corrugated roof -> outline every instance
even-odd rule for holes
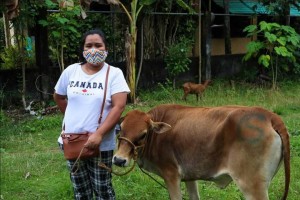
[[[262,4],[255,0],[230,0],[229,3],[229,7],[230,13],[235,14],[268,14],[268,12],[264,6]],[[290,10],[290,16],[300,16],[300,12],[298,9],[293,6],[292,6]],[[223,0],[214,0],[215,3],[220,6],[223,7]]]

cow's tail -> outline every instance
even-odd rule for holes
[[[285,179],[285,189],[284,194],[282,198],[282,200],[286,200],[288,194],[290,182],[290,146],[289,135],[287,130],[282,120],[277,114],[273,115],[271,120],[274,130],[278,133],[281,138],[282,142],[284,167]]]

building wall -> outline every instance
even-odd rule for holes
[[[246,53],[246,45],[251,41],[250,38],[231,38],[231,46],[232,54],[242,54]],[[223,39],[212,39],[212,50],[211,54],[212,56],[219,55],[225,55],[225,40]]]

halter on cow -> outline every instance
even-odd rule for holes
[[[284,160],[285,176],[285,188],[282,200],[287,198],[290,179],[290,148],[288,132],[279,116],[262,108],[257,107],[227,106],[211,108],[190,107],[178,105],[160,105],[146,113],[135,110],[127,113],[122,122],[118,149],[113,158],[113,163],[120,166],[127,166],[134,155],[134,146],[146,145],[142,148],[139,148],[137,161],[140,167],[161,176],[164,180],[168,189],[171,200],[177,200],[182,199],[180,185],[181,181],[185,182],[190,199],[199,199],[197,180],[203,180],[214,181],[219,187],[225,187],[233,180],[247,200],[268,200],[268,189],[272,179],[279,168],[281,161]]]

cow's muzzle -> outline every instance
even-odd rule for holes
[[[139,146],[136,146],[133,142],[128,139],[124,137],[118,137],[118,140],[123,140],[130,144],[131,148],[132,146],[133,157],[132,157],[134,161],[135,162],[136,162],[138,155],[138,150],[139,148],[143,148],[144,146],[144,144]],[[130,162],[130,159],[123,158],[119,156],[117,155],[118,154],[114,155],[112,160],[113,164],[118,165],[116,166],[124,167],[128,166]]]
[[[118,156],[113,156],[112,162],[114,162],[112,163],[120,167],[124,167],[128,165],[127,162],[127,160],[122,158],[116,157]]]
[[[132,146],[133,150],[133,160],[134,160],[133,164],[128,171],[121,173],[116,172],[111,169],[113,168],[109,168],[102,163],[99,164],[100,167],[105,169],[111,173],[116,174],[114,175],[122,176],[127,174],[133,170],[135,166],[138,155],[138,149],[144,147],[144,144],[139,146],[137,146],[132,142],[128,139],[124,137],[118,137],[119,140],[124,140],[126,141]],[[117,154],[113,156],[112,161],[113,164],[120,167],[127,167],[129,164],[131,159],[121,158],[123,157],[118,156],[118,154]]]

